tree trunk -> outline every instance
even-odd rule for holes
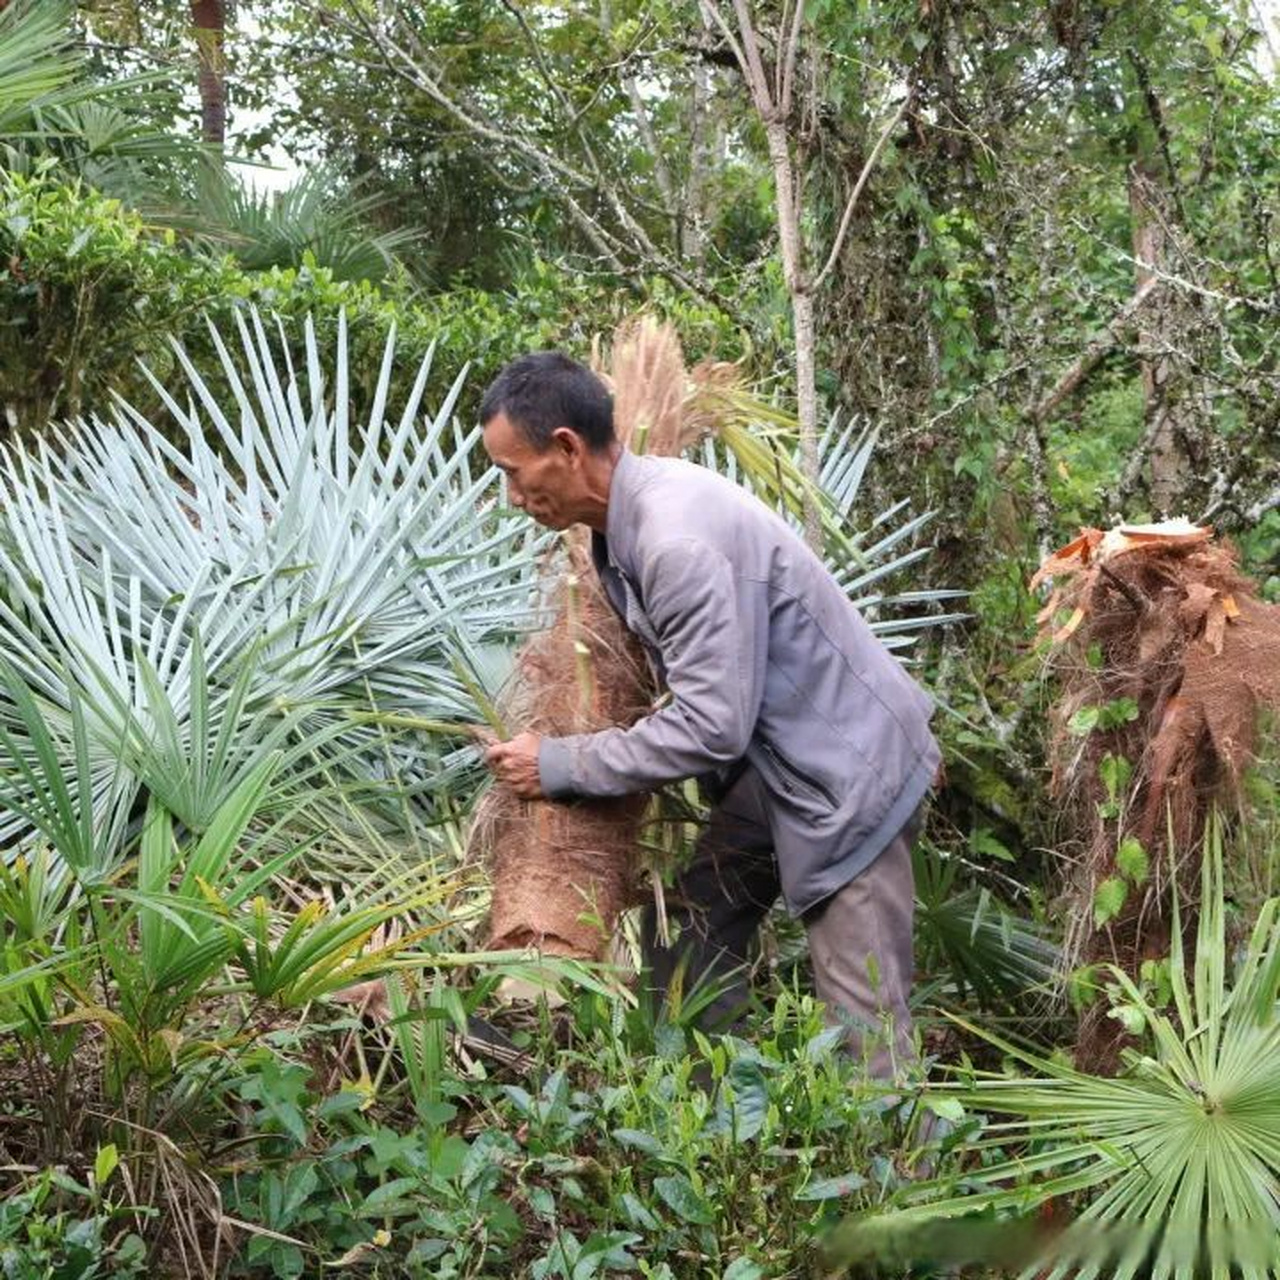
[[[1166,291],[1137,313],[1145,423],[1144,446],[1150,461],[1150,500],[1156,516],[1176,515],[1192,471],[1185,444],[1188,424],[1182,420],[1190,408],[1171,353],[1178,328],[1176,316],[1178,301],[1171,291]],[[1132,165],[1129,182],[1133,250],[1136,261],[1135,294],[1147,289],[1167,264],[1167,207],[1160,175],[1140,161]]]
[[[225,76],[225,50],[226,0],[191,0],[190,11],[196,37],[199,66],[198,83],[201,104],[202,138],[207,143],[221,146],[225,143],[227,116],[227,92]]]
[[[797,387],[797,402],[802,468],[806,479],[816,486],[819,477],[818,430],[818,405],[816,387],[816,334],[813,297],[807,286],[792,291]],[[821,551],[822,531],[818,507],[806,496],[803,507],[806,540],[815,551]]]
[[[796,390],[802,470],[807,481],[816,485],[818,477],[818,454],[815,331],[813,299],[805,267],[803,240],[796,186],[798,178],[791,153],[786,123],[776,119],[766,122],[766,136],[775,179],[775,194],[784,277],[792,304],[796,363]],[[807,492],[802,503],[806,541],[815,551],[821,549],[822,535],[819,511]]]
[[[701,266],[705,264],[707,244],[705,198],[709,175],[713,172],[714,156],[714,131],[717,126],[711,117],[712,85],[710,68],[699,58],[694,65],[689,120],[690,156],[683,221],[680,230],[680,250],[683,257]],[[706,18],[703,14],[703,24],[706,29]]]

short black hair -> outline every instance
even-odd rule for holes
[[[553,431],[566,426],[582,438],[591,452],[604,452],[615,440],[612,397],[602,381],[589,368],[559,352],[547,351],[522,355],[505,366],[485,392],[479,412],[482,427],[502,412],[534,448],[541,452],[549,448]]]

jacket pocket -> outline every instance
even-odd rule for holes
[[[767,741],[761,740],[761,750],[772,766],[784,791],[791,796],[806,795],[833,810],[838,808],[838,802],[829,788],[794,765]]]

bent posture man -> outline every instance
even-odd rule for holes
[[[507,476],[511,501],[547,528],[591,527],[595,565],[609,600],[649,651],[672,699],[629,728],[553,739],[525,733],[489,749],[487,760],[497,777],[525,798],[622,795],[697,776],[710,786],[717,805],[672,898],[681,931],[674,950],[656,949],[648,919],[646,944],[657,985],[664,990],[680,964],[690,980],[744,966],[757,928],[780,892],[807,929],[817,991],[882,1076],[910,1055],[913,884],[909,851],[915,823],[940,758],[928,725],[931,702],[878,641],[823,565],[781,518],[737,485],[687,461],[633,456],[615,438],[610,397],[588,369],[554,352],[521,357],[505,368],[486,393],[481,410],[486,449]],[[740,980],[713,1012],[731,1015],[746,990]],[[862,1036],[891,1020],[892,1034],[869,1045]]]

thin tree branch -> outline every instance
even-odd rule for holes
[[[1136,76],[1146,112],[1156,134],[1180,224],[1186,226],[1187,220],[1178,173],[1173,159],[1171,138],[1167,122],[1159,99],[1154,89],[1146,63],[1137,50],[1131,47],[1127,52]]]
[[[1280,311],[1280,305],[1272,301],[1261,300],[1242,293],[1229,294],[1200,285],[1195,282],[1160,268],[1158,264],[1142,260],[1134,254],[1121,249],[1098,233],[1097,229],[1078,218],[1067,218],[1068,223],[1078,229],[1091,240],[1120,260],[1128,263],[1144,271],[1151,277],[1180,290],[1220,303],[1228,310],[1243,307],[1256,314],[1273,315]]]
[[[572,120],[574,113],[555,80],[547,63],[536,35],[530,26],[521,6],[510,0],[501,0],[502,7],[513,16],[521,29],[539,72],[540,77],[551,95],[559,105],[567,120]]]
[[[1107,354],[1117,345],[1124,331],[1133,320],[1136,313],[1163,283],[1160,277],[1152,276],[1146,280],[1110,321],[1101,334],[1088,345],[1079,357],[1057,382],[1049,393],[1032,410],[1030,416],[1035,422],[1044,422],[1058,407],[1085,379]]]
[[[664,214],[674,221],[678,220],[678,203],[674,181],[659,144],[636,77],[628,71],[620,72],[621,82],[630,102],[643,141],[653,160],[655,178],[664,202]],[[606,37],[612,37],[612,14],[609,0],[601,0],[600,9],[601,27]]]
[[[603,177],[590,154],[587,159],[596,171],[590,175],[529,139],[523,132],[496,126],[471,107],[462,104],[444,89],[438,77],[430,69],[429,56],[414,32],[400,21],[397,25],[414,47],[412,53],[370,20],[358,5],[349,5],[355,20],[338,19],[349,30],[358,30],[379,50],[388,69],[424,93],[473,134],[501,148],[513,149],[542,173],[554,193],[565,203],[576,223],[619,275],[628,272],[618,253],[626,244],[583,207],[573,190],[591,191],[603,198],[631,242],[629,248],[649,268],[722,309],[728,305],[708,283],[690,272],[657,247],[620,197],[616,188]]]
[[[817,289],[834,269],[842,249],[858,199],[873,169],[893,132],[904,116],[912,99],[911,94],[907,94],[880,135],[865,162],[847,202],[827,260],[814,282],[813,288]]]
[[[797,0],[791,28],[787,38],[783,55],[780,59],[781,70],[778,89],[777,98],[779,112],[784,119],[790,115],[793,97],[795,71],[805,10],[804,0]],[[785,8],[781,26],[786,22]]]
[[[750,90],[751,88],[749,66],[746,56],[727,21],[720,11],[714,0],[700,0],[700,5],[704,18],[718,27],[730,50]],[[754,101],[755,96],[753,91],[752,96]]]
[[[776,117],[776,104],[771,98],[769,91],[769,82],[760,53],[757,35],[746,0],[734,0],[734,8],[738,21],[742,44],[746,57],[746,69],[749,84],[752,88],[757,108],[766,124]]]
[[[1168,422],[1169,414],[1168,406],[1161,402],[1146,427],[1141,443],[1131,452],[1120,478],[1110,494],[1110,507],[1123,508],[1132,496],[1142,476],[1144,465],[1155,443]]]
[[[1251,505],[1245,512],[1245,518],[1247,522],[1252,524],[1257,522],[1270,511],[1280,506],[1280,486],[1278,486]]]
[[[499,145],[510,145],[532,163],[568,208],[574,222],[613,269],[624,275],[625,268],[617,252],[620,245],[616,238],[583,208],[572,192],[560,179],[587,190],[593,185],[585,175],[527,141],[516,131],[503,131],[465,110],[446,92],[425,68],[425,59],[416,58],[361,16],[357,19],[364,34],[383,55],[384,65],[399,77],[425,93],[472,134]],[[419,43],[413,33],[409,32],[409,38],[415,45]]]

